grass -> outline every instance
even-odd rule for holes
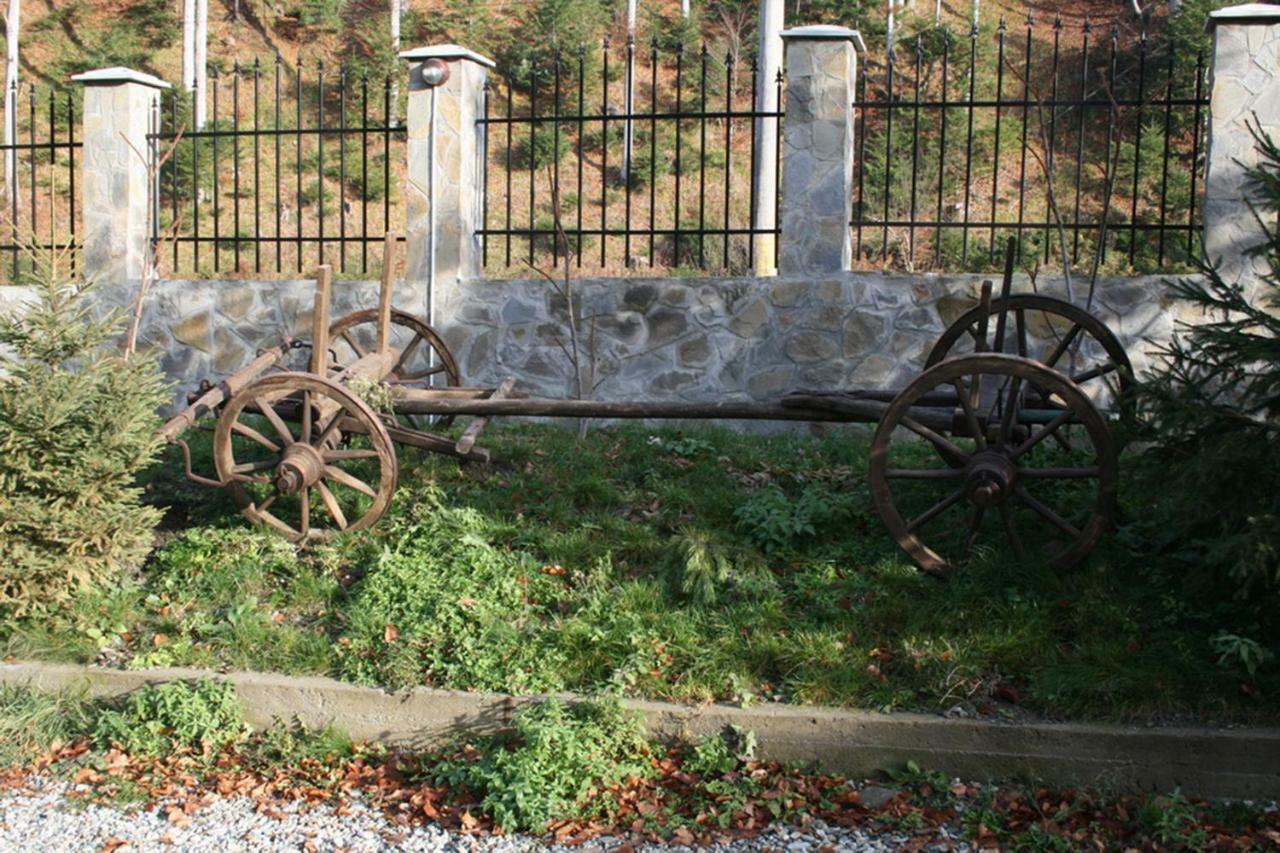
[[[983,713],[1128,720],[1262,720],[1280,707],[1280,680],[1273,662],[1254,667],[1220,654],[1212,639],[1229,626],[1230,602],[1185,598],[1179,591],[1180,565],[1152,565],[1143,557],[1142,494],[1126,494],[1120,536],[1109,537],[1083,568],[1063,577],[990,550],[947,582],[918,573],[897,550],[873,513],[864,479],[866,439],[862,432],[836,431],[824,437],[746,435],[727,430],[596,429],[581,443],[567,430],[544,426],[491,427],[494,466],[466,466],[401,447],[401,477],[393,508],[377,528],[304,550],[247,527],[224,496],[178,481],[174,459],[158,470],[149,494],[170,509],[165,540],[138,576],[107,590],[82,594],[68,610],[9,620],[0,629],[0,651],[11,656],[142,666],[184,665],[331,674],[357,683],[484,690],[605,692],[674,701],[792,702],[891,710],[939,711],[961,704]]]

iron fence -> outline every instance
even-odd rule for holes
[[[679,43],[664,53],[655,40],[646,51],[628,39],[617,57],[606,38],[597,55],[582,49],[568,58],[557,52],[543,63],[506,70],[486,91],[484,115],[485,138],[482,249],[486,268],[508,270],[558,263],[569,254],[575,266],[606,270],[692,267],[742,271],[755,264],[755,235],[778,233],[776,225],[759,222],[755,203],[757,158],[780,159],[780,145],[757,151],[756,131],[761,121],[781,122],[782,111],[757,109],[755,94],[762,74],[753,60],[713,56],[705,45],[691,58]],[[781,104],[782,75],[771,82]]]
[[[40,93],[35,86],[10,86],[10,97],[16,106],[8,116],[12,144],[0,144],[4,166],[0,173],[4,179],[1,217],[7,221],[0,225],[8,240],[0,244],[0,253],[8,254],[8,263],[0,263],[0,282],[19,283],[39,273],[50,252],[61,257],[61,272],[75,275],[78,249],[77,223],[79,215],[77,177],[77,154],[83,143],[76,139],[77,112],[72,92],[52,88]]]
[[[243,66],[237,62],[227,74],[211,73],[208,86],[209,117],[200,129],[195,98],[176,91],[165,95],[151,140],[153,162],[161,163],[152,223],[158,258],[166,275],[261,274],[301,273],[319,263],[333,263],[337,272],[367,275],[380,270],[380,252],[369,250],[388,231],[403,232],[403,213],[398,191],[404,163],[405,128],[395,114],[396,90],[392,78],[350,74],[346,68],[328,72],[320,62],[309,75],[301,61],[290,71],[278,57],[266,71],[259,61]]]
[[[865,68],[858,85],[855,184],[851,225],[859,261],[912,268],[981,269],[997,264],[1004,235],[1017,235],[1025,263],[1066,258],[1074,265],[1153,270],[1186,263],[1197,250],[1204,163],[1201,127],[1208,108],[1204,57],[1179,56],[1165,44],[1155,49],[1144,32],[1125,40],[1114,27],[1099,38],[1089,24],[1069,33],[1059,19],[1047,31],[1028,18],[1021,38],[1002,21],[994,34],[971,30],[967,38],[936,30],[888,53],[885,61]]]

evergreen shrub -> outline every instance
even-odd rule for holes
[[[58,278],[55,265],[43,263],[42,281],[36,285],[37,299],[22,316],[0,318],[0,610],[23,611],[62,603],[78,586],[99,582],[138,563],[149,550],[159,511],[142,505],[137,474],[157,457],[157,409],[167,397],[155,360],[137,355],[127,357],[112,346],[121,329],[116,317],[93,318],[81,289]]]

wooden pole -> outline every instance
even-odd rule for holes
[[[377,328],[377,352],[384,353],[390,349],[390,332],[394,275],[396,256],[396,238],[393,232],[388,232],[384,238],[383,266],[379,298]]]
[[[311,372],[322,377],[327,376],[327,368],[329,341],[329,325],[332,270],[329,265],[321,265],[317,272],[313,313]]]

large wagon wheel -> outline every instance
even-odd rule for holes
[[[340,384],[312,374],[284,372],[263,377],[232,397],[217,418],[213,444],[215,468],[243,515],[255,522],[267,525],[294,541],[371,527],[387,509],[396,486],[397,466],[393,445],[377,414],[362,400]],[[340,446],[343,436],[363,435],[367,439]]]
[[[393,309],[391,313],[390,345],[402,353],[384,382],[431,384],[457,387],[461,385],[461,376],[456,360],[445,342],[433,328],[413,314]],[[334,322],[329,330],[330,350],[333,357],[332,372],[337,373],[377,347],[378,309],[366,309],[349,314]],[[436,426],[447,427],[454,421],[453,415],[435,419]],[[413,416],[405,416],[408,426],[416,426]]]
[[[1037,294],[1014,294],[1005,299],[992,300],[989,312],[979,305],[964,313],[943,332],[926,359],[926,369],[950,357],[976,352],[997,351],[1034,359],[1046,366],[1062,372],[1083,389],[1104,412],[1126,414],[1131,403],[1132,367],[1124,347],[1105,323],[1087,311],[1061,299]],[[1004,339],[997,350],[999,315],[1005,311]],[[1031,335],[1049,340],[1034,353],[1029,339]]]
[[[923,571],[946,575],[957,562],[967,559],[986,531],[1000,530],[1017,559],[1041,559],[1062,572],[1085,558],[1112,523],[1117,485],[1117,455],[1106,421],[1084,391],[1066,376],[1030,359],[1006,354],[976,354],[948,359],[925,371],[895,397],[878,426],[871,446],[869,480],[874,505],[892,536]],[[1045,440],[1070,425],[1080,427],[1083,438],[1064,448]],[[917,404],[926,396],[953,395],[959,406],[926,408]],[[997,391],[974,405],[970,390],[978,384]],[[1048,401],[1042,400],[1031,389],[1047,391]]]

